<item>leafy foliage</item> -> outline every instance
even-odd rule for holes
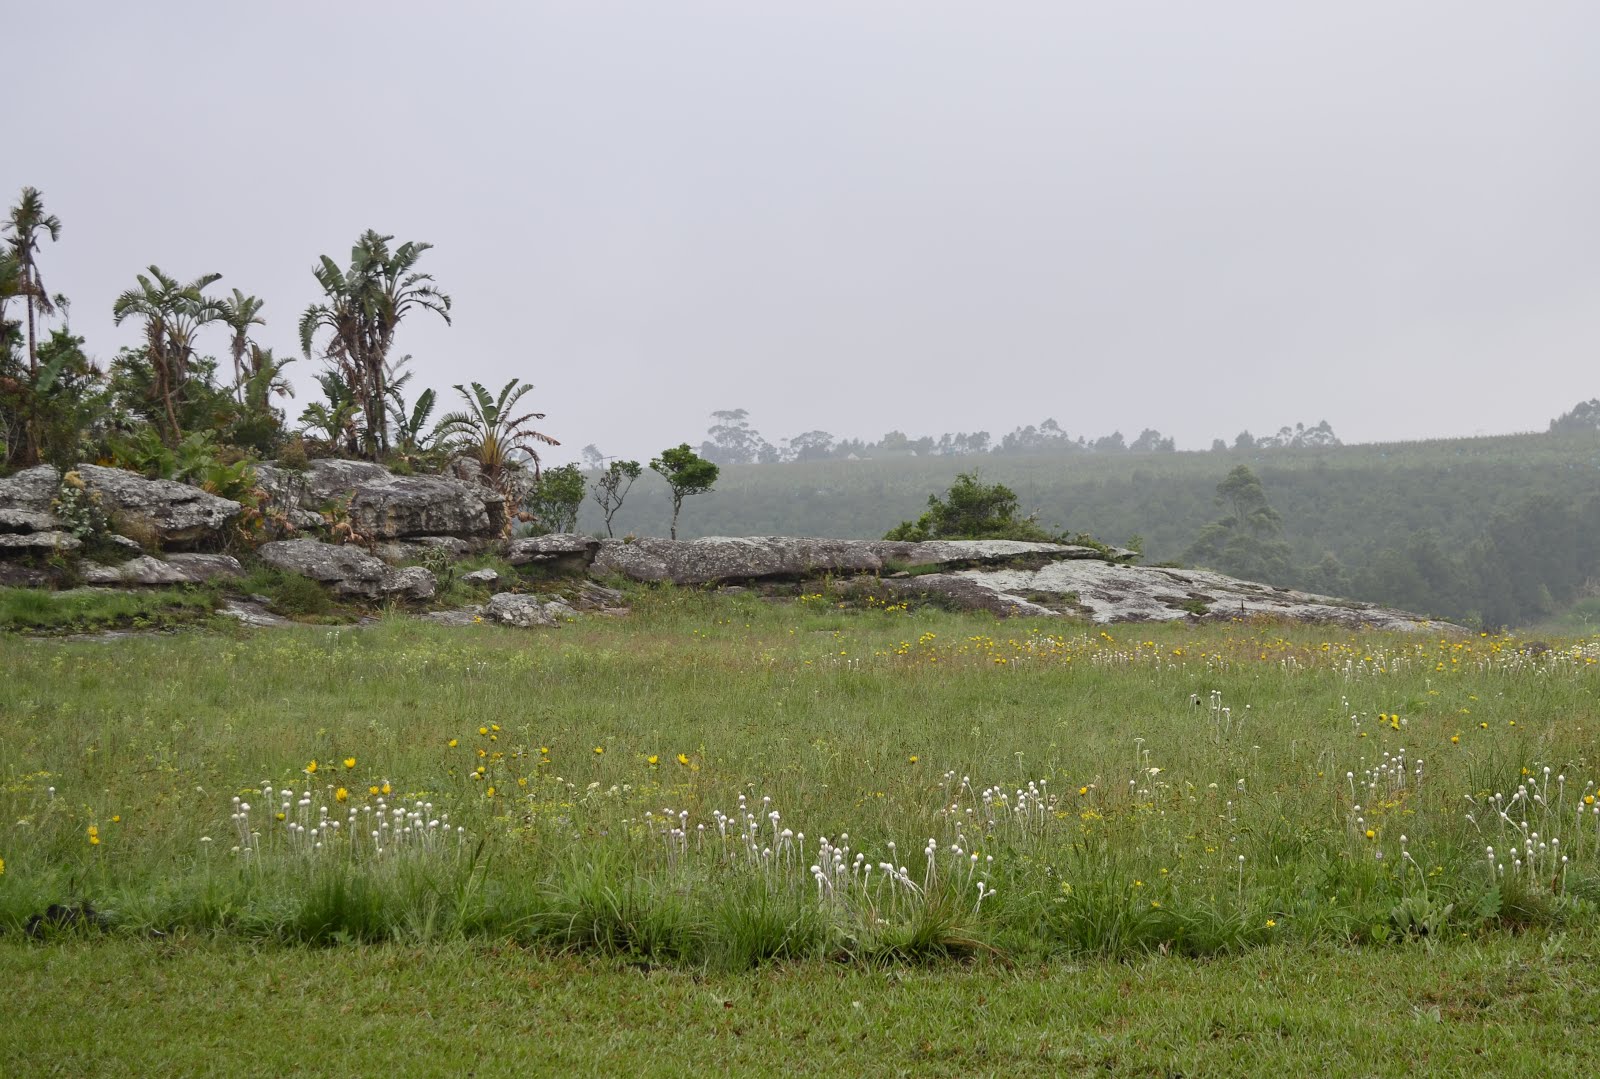
[[[719,476],[719,467],[714,463],[701,458],[686,442],[676,447],[667,449],[650,462],[650,467],[666,480],[672,496],[671,538],[676,539],[677,523],[683,500],[688,497],[710,491]]]
[[[599,472],[592,490],[592,496],[601,510],[608,538],[614,535],[612,524],[614,516],[620,509],[632,485],[643,472],[639,461],[629,460],[615,460]]]
[[[524,509],[534,516],[538,531],[548,533],[564,533],[575,531],[577,517],[586,493],[586,482],[578,464],[568,464],[544,470],[533,484],[524,501]]]
[[[905,521],[887,533],[885,539],[920,541],[938,539],[1005,539],[1045,542],[1055,538],[1036,524],[1032,516],[1020,516],[1016,493],[1001,483],[985,484],[977,472],[960,473],[942,500],[937,494],[928,496],[928,509],[915,522]]]

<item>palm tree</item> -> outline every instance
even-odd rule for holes
[[[389,244],[393,238],[368,229],[353,246],[349,269],[342,269],[325,255],[313,272],[325,295],[324,302],[308,306],[300,322],[301,346],[309,359],[317,332],[327,330],[330,335],[323,354],[352,387],[364,416],[366,450],[375,458],[388,450],[388,424],[385,410],[388,358],[396,329],[408,311],[415,307],[435,312],[449,325],[451,299],[434,285],[432,275],[415,271],[415,265],[432,244],[407,241],[391,251]]]
[[[235,288],[232,292],[232,297],[218,301],[222,314],[221,318],[233,331],[231,347],[235,378],[235,396],[240,403],[244,403],[244,384],[251,373],[245,370],[245,357],[250,346],[249,329],[251,325],[265,325],[265,320],[258,315],[265,301],[253,296],[247,296]]]
[[[19,260],[9,246],[0,247],[0,366],[9,361],[13,332],[19,329],[18,324],[7,320],[5,316],[8,300],[25,295]]]
[[[61,223],[58,217],[44,213],[41,193],[34,187],[23,187],[18,205],[12,208],[5,228],[11,233],[7,240],[19,266],[22,282],[22,293],[26,300],[29,365],[30,376],[37,374],[38,358],[35,321],[36,311],[49,315],[54,308],[40,276],[36,257],[41,233],[47,233],[53,243],[59,239]]]
[[[225,313],[222,302],[205,296],[203,290],[220,278],[222,274],[207,274],[183,286],[153,265],[148,268],[150,276],[138,275],[139,288],[123,292],[113,305],[114,322],[119,325],[131,315],[145,319],[146,355],[154,376],[153,391],[162,403],[168,422],[168,436],[175,443],[183,437],[175,402],[186,380],[190,362],[194,358],[196,335],[202,326],[222,319]]]
[[[349,452],[354,452],[357,438],[355,423],[361,411],[348,384],[339,372],[329,370],[316,376],[325,398],[325,402],[312,402],[304,409],[299,419],[304,431],[323,438],[336,448],[343,439]]]
[[[432,388],[424,389],[409,409],[404,396],[404,388],[415,372],[401,370],[409,363],[411,357],[407,356],[388,367],[386,389],[389,420],[395,430],[395,448],[406,455],[428,451],[436,441],[436,435],[426,432],[428,421],[437,402],[436,392]]]
[[[471,382],[471,393],[460,384],[453,386],[467,403],[467,409],[444,416],[433,433],[440,440],[456,439],[460,447],[477,460],[485,476],[505,490],[502,480],[508,468],[516,463],[516,453],[525,453],[532,461],[535,480],[540,477],[539,458],[533,444],[560,445],[557,440],[528,426],[531,421],[544,419],[544,413],[529,413],[513,417],[514,407],[522,397],[533,390],[533,386],[512,378],[495,397],[479,383]]]

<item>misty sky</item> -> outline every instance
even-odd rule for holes
[[[310,269],[323,252],[342,262],[364,228],[435,244],[422,263],[456,302],[453,328],[420,313],[399,332],[397,350],[415,355],[416,386],[529,379],[563,461],[587,443],[635,457],[703,437],[711,409],[743,407],[772,442],[819,426],[842,438],[1009,428],[1053,417],[1074,436],[1157,427],[1185,448],[1325,417],[1347,442],[1538,429],[1600,385],[1600,3],[1403,3],[525,3],[75,3],[12,5],[4,19],[10,100],[0,186],[7,207],[24,184],[39,187],[65,231],[40,257],[46,286],[72,298],[72,326],[102,360],[139,335],[110,321],[111,302],[150,262],[185,280],[206,272],[267,301],[261,343],[298,354],[297,318],[318,293]],[[303,407],[315,360],[292,370]]]

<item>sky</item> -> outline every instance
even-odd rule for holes
[[[1600,8],[1592,2],[1109,3],[755,2],[421,4],[406,0],[239,4],[55,0],[7,12],[7,55],[13,96],[0,163],[0,199],[37,186],[64,230],[39,256],[45,286],[71,298],[71,327],[103,361],[139,338],[135,325],[113,326],[111,303],[150,263],[185,281],[205,273],[266,301],[259,343],[295,355],[299,315],[320,297],[311,270],[323,253],[343,263],[362,230],[434,244],[420,264],[454,300],[451,326],[418,311],[400,327],[395,348],[414,357],[414,387],[527,380],[559,463],[586,446],[643,459],[681,441],[701,442],[712,410],[742,408],[771,442],[820,427],[840,438],[1010,429],[1052,417],[1073,436],[1157,428],[1185,449],[1325,418],[1346,442],[1535,430],[1600,389]],[[290,367],[304,405],[317,359]],[[209,350],[225,358],[227,330],[216,327]]]

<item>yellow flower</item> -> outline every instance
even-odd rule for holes
[[[527,787],[527,777],[519,777],[518,782],[519,787]]]
[[[1595,802],[1595,795],[1589,794],[1584,797],[1584,804],[1592,806]]]
[[[1452,744],[1459,744],[1460,738],[1459,734],[1455,734],[1451,736],[1450,740]]]
[[[908,758],[909,763],[913,764],[917,764],[919,761],[919,755],[910,755]]]
[[[491,724],[490,727],[492,731],[499,732],[501,729],[498,724]]]
[[[604,753],[604,746],[600,745],[595,746],[593,751],[596,755],[600,755]]]
[[[313,758],[303,770],[308,774],[312,774],[316,773],[318,766],[317,761]]]
[[[275,819],[281,822],[286,819],[286,814],[283,812],[279,812],[275,815]]]
[[[91,824],[87,829],[88,844],[93,845],[100,845],[100,840],[97,827]]]
[[[495,793],[495,787],[490,785],[487,789],[486,794],[489,797],[493,797]]]
[[[1277,924],[1275,919],[1267,919],[1265,924],[1266,928],[1274,928]]]
[[[680,765],[686,766],[690,763],[689,758],[686,754],[680,752],[677,756],[677,760]]]
[[[1088,793],[1089,787],[1086,785],[1080,787],[1078,792],[1080,796],[1084,796]]]
[[[544,756],[548,757],[550,753],[549,747],[544,746],[539,747],[539,753]]]
[[[3,858],[0,858],[0,875],[3,875],[5,870],[5,863]]]
[[[1372,840],[1376,838],[1376,832],[1372,829],[1368,829],[1365,833],[1366,839]]]
[[[659,765],[659,755],[653,754],[646,757],[647,764],[653,767]]]
[[[120,823],[121,819],[120,815],[113,815],[110,819],[112,823]]]
[[[486,772],[485,766],[480,765],[475,770],[474,775],[481,778]]]
[[[335,792],[335,800],[340,803],[344,803],[348,800],[349,794],[347,789],[343,787],[339,787]]]
[[[392,794],[392,788],[389,782],[386,780],[381,787],[381,793],[386,796]]]
[[[448,741],[448,747],[453,748],[457,747],[458,743],[458,739],[453,738]]]
[[[355,757],[349,757],[344,760],[344,766],[347,770],[355,768],[357,762]]]
[[[377,785],[369,786],[369,795],[374,796],[378,795],[380,793],[380,789]]]
[[[489,729],[485,726],[480,726],[477,732],[481,735],[486,735],[489,733]]]
[[[1486,721],[1479,723],[1480,729],[1487,729],[1488,725]]]

